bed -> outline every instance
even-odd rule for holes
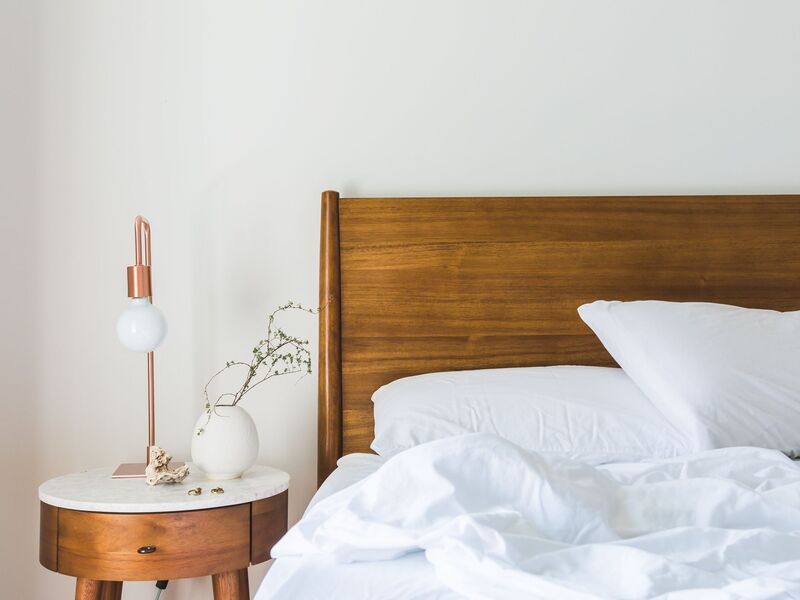
[[[372,395],[379,387],[404,377],[440,371],[579,364],[604,368],[617,364],[576,312],[577,307],[600,298],[631,300],[650,298],[680,302],[708,302],[788,312],[800,308],[800,196],[719,196],[472,198],[343,198],[329,190],[322,195],[320,282],[320,321],[318,463],[319,490],[312,507],[376,473],[386,461],[369,453],[374,431]],[[474,580],[443,586],[441,574],[454,565],[426,561],[424,553],[381,554],[373,548],[374,562],[328,553],[278,558],[256,598],[462,598],[458,585],[481,588]],[[752,585],[707,593],[706,597],[790,597],[781,586]],[[514,597],[513,590],[504,592],[495,584],[476,593],[476,597]],[[529,597],[567,597],[548,590],[546,580]],[[724,458],[746,467],[751,457],[731,451]],[[491,440],[477,441],[500,452],[508,451]],[[794,477],[791,463],[774,466]],[[454,555],[465,549],[453,547],[441,554]],[[780,492],[791,499],[795,487]],[[439,450],[452,455],[455,447]]]

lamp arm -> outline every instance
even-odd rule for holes
[[[134,230],[135,236],[135,264],[127,268],[128,285],[128,296],[132,298],[148,298],[152,303],[151,276],[151,234],[149,221],[140,215],[135,218]],[[144,260],[142,260],[142,249],[144,245]]]
[[[151,266],[151,252],[150,229],[149,221],[140,215],[135,218],[135,264],[140,265]],[[142,232],[144,235],[144,243],[145,255],[144,262],[142,262]]]
[[[135,217],[135,264],[133,268],[129,268],[129,297],[131,293],[131,269],[135,275],[139,271],[143,273],[145,284],[138,286],[133,293],[145,295],[152,304],[152,290],[150,278],[151,256],[151,234],[149,221],[140,215]],[[150,463],[150,450],[155,444],[155,401],[154,368],[154,354],[151,350],[147,355],[147,389],[148,411],[148,440],[146,464]],[[142,248],[144,244],[144,261],[142,261]],[[138,279],[134,275],[134,280]]]

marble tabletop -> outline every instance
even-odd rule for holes
[[[148,486],[143,478],[127,479],[111,479],[113,468],[100,468],[54,478],[39,486],[39,499],[46,504],[67,509],[97,512],[130,513],[171,512],[214,508],[245,503],[274,496],[288,489],[290,477],[283,471],[265,466],[254,466],[237,479],[223,481],[206,479],[204,473],[190,463],[190,474],[182,483]],[[197,496],[188,496],[188,489],[202,487],[202,493]],[[212,494],[210,489],[222,486],[224,494]]]

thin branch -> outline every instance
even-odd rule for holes
[[[295,369],[297,370],[283,372],[279,373],[274,373],[271,375],[265,377],[256,383],[251,386],[248,390],[249,391],[267,380],[277,376],[289,375],[299,373],[304,371],[301,369]]]
[[[309,341],[289,335],[276,325],[277,316],[284,311],[295,310],[314,315],[318,314],[332,301],[332,297],[321,307],[310,309],[291,301],[279,306],[269,314],[267,319],[266,336],[254,346],[250,362],[238,361],[227,362],[225,367],[214,373],[203,389],[206,409],[210,413],[223,398],[232,397],[234,406],[250,391],[267,380],[277,376],[301,373],[307,374],[311,372],[311,355],[308,349]],[[208,390],[211,383],[221,374],[233,366],[245,366],[248,370],[243,382],[236,392],[227,392],[219,395],[213,405],[209,401]],[[267,368],[265,373],[259,372],[266,363]],[[292,349],[282,354],[279,352],[288,348]],[[257,374],[261,377],[253,382]],[[202,427],[197,433],[202,433]]]

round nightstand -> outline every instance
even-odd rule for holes
[[[212,481],[192,472],[181,484],[167,484],[150,487],[141,479],[111,479],[112,469],[99,469],[55,478],[40,485],[40,563],[50,570],[76,577],[76,600],[112,600],[121,598],[123,581],[167,580],[211,575],[215,600],[249,600],[247,566],[269,560],[271,548],[287,530],[288,473],[272,468],[257,465],[236,480]],[[201,495],[188,495],[190,489],[202,487]],[[222,488],[224,493],[211,493],[212,488]]]

